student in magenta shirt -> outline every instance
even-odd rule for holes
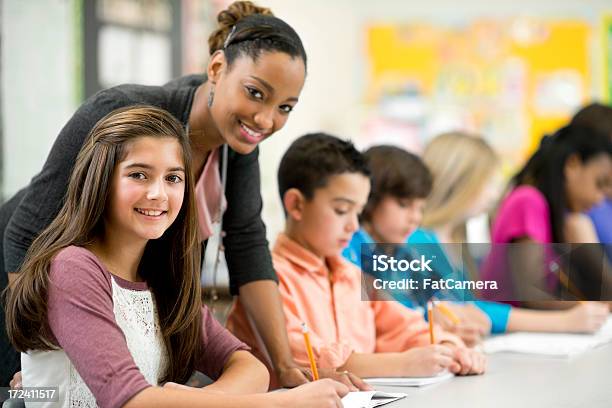
[[[328,380],[314,382],[284,393],[266,394],[269,378],[266,368],[247,351],[248,347],[223,328],[202,304],[200,284],[200,250],[189,142],[179,121],[166,111],[152,106],[135,106],[114,111],[100,120],[93,128],[75,163],[64,205],[58,215],[34,242],[8,297],[6,312],[9,338],[22,357],[22,380],[25,387],[58,386],[58,400],[36,406],[165,407],[185,406],[238,407],[300,406],[311,407],[340,404],[340,397],[349,391],[344,385]],[[197,393],[182,386],[197,369],[216,381]]]
[[[492,250],[483,267],[482,279],[498,281],[500,290],[488,296],[493,299],[516,302],[522,300],[521,304],[534,307],[566,308],[567,304],[550,303],[562,290],[568,290],[580,299],[580,289],[576,287],[564,288],[560,287],[560,262],[558,253],[548,244],[586,242],[582,240],[583,222],[586,217],[583,213],[604,200],[604,187],[612,167],[612,142],[604,135],[592,129],[570,124],[552,136],[546,136],[538,149],[523,168],[513,179],[514,188],[503,200],[499,208],[492,227]],[[581,267],[580,272],[583,282],[593,279],[589,268]],[[525,292],[518,293],[515,289],[518,284],[531,291],[527,298],[519,299]],[[494,245],[514,243],[525,244],[520,246]],[[594,322],[599,322],[599,317],[594,318]],[[604,279],[608,278],[604,272]]]
[[[541,192],[533,186],[524,185],[517,187],[504,198],[497,212],[491,233],[491,240],[493,244],[501,243],[511,243],[520,237],[524,238],[528,237],[531,241],[541,244],[549,244],[553,242],[550,220],[550,213],[547,201]],[[498,282],[499,289],[495,296],[502,300],[513,299],[512,280],[506,269],[498,266],[507,264],[505,247],[497,247],[493,245],[491,253],[485,263],[481,277],[486,280],[494,280]],[[550,289],[556,289],[557,280],[556,275],[552,274],[549,268],[544,268],[548,283],[550,277]],[[553,262],[552,254],[547,250],[547,263]],[[521,302],[510,302],[517,305]]]

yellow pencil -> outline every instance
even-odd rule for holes
[[[319,379],[318,371],[316,365],[312,348],[309,337],[309,332],[306,323],[302,323],[302,331],[310,364],[312,373],[313,373],[313,378],[315,381]]]
[[[575,296],[579,301],[583,301],[586,297],[570,280],[568,275],[562,270],[564,269],[559,269],[558,276],[559,276],[559,280],[563,287],[567,289],[569,293]]]
[[[433,323],[432,303],[430,300],[427,305],[427,309],[429,325],[430,342],[432,345],[435,344],[435,340],[433,328]]]
[[[436,307],[447,317],[455,324],[461,323],[460,322],[460,320],[453,311],[449,308],[443,303],[439,302],[435,302],[434,305]]]

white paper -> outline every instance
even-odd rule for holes
[[[376,386],[412,387],[417,387],[435,384],[449,379],[454,376],[451,372],[445,371],[435,376],[427,377],[401,377],[395,378],[391,377],[377,378],[366,378],[365,380],[369,385]]]
[[[593,334],[529,333],[520,332],[504,335],[496,336],[484,342],[483,346],[485,353],[506,352],[510,352],[528,354],[533,354],[557,357],[570,357],[607,343],[612,341],[612,316],[597,333]]]
[[[349,392],[346,396],[342,398],[342,401],[344,408],[371,408],[381,406],[406,397],[406,394],[402,393],[388,393],[377,391],[368,391],[366,392]]]

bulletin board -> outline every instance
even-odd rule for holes
[[[589,49],[593,29],[587,22],[576,20],[541,20],[530,18],[510,18],[503,20],[475,20],[463,26],[446,26],[430,24],[369,24],[366,29],[366,57],[368,68],[366,103],[377,108],[381,115],[404,121],[422,138],[430,137],[442,131],[457,129],[469,130],[482,134],[511,162],[518,163],[537,146],[542,135],[559,127],[590,97],[591,63]]]

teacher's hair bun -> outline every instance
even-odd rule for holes
[[[211,55],[216,51],[223,48],[225,42],[232,29],[238,21],[248,16],[259,14],[273,16],[272,11],[268,8],[258,6],[250,1],[234,1],[227,9],[222,11],[218,14],[217,19],[219,26],[210,36],[208,41],[209,45],[209,51]]]

